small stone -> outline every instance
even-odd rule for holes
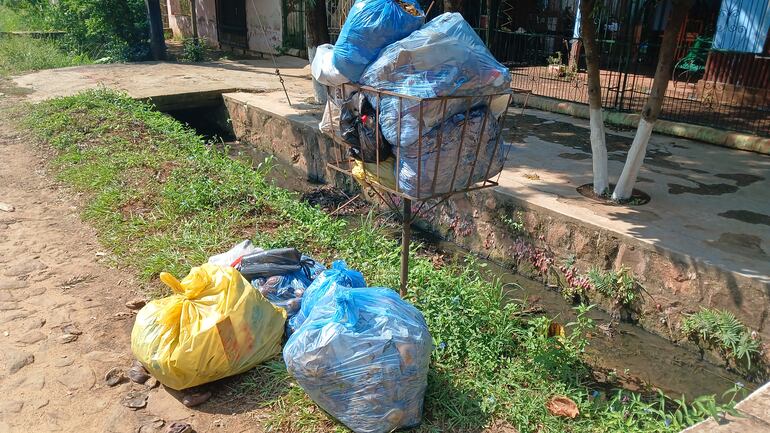
[[[20,412],[23,406],[23,402],[17,401],[0,401],[0,413],[3,414],[16,413]]]
[[[45,268],[46,267],[36,260],[27,261],[17,265],[9,267],[4,273],[6,276],[15,277],[28,275],[34,271]]]
[[[147,394],[141,392],[135,391],[131,391],[123,398],[122,404],[127,407],[133,409],[140,409],[145,407],[147,403]]]
[[[9,280],[0,280],[0,290],[14,290],[24,288],[28,286],[28,282],[21,280]]]
[[[119,320],[123,320],[129,318],[133,316],[134,312],[128,312],[124,311],[122,312],[118,312],[114,314],[115,319]]]
[[[47,339],[46,335],[38,331],[29,331],[17,339],[17,342],[26,345],[30,345],[41,341]]]
[[[133,310],[138,310],[145,306],[146,304],[146,300],[142,298],[136,298],[126,302],[125,306],[130,309]]]
[[[95,384],[96,379],[94,374],[90,367],[82,366],[80,367],[74,367],[67,370],[56,379],[65,386],[66,386],[69,391],[74,391],[79,389],[88,390],[92,388]]]
[[[78,339],[78,335],[74,334],[64,334],[60,336],[57,339],[61,344],[65,344],[73,342],[77,340]]]
[[[117,385],[122,382],[125,378],[122,370],[118,367],[114,367],[108,371],[105,375],[104,379],[106,384],[111,387]]]
[[[78,335],[82,335],[82,331],[81,331],[73,324],[67,324],[62,327],[62,332],[66,334]]]
[[[25,354],[21,353],[23,354],[19,354],[12,358],[9,364],[9,373],[14,374],[22,368],[33,363],[35,359],[33,354]]]
[[[69,366],[73,364],[75,360],[64,358],[60,358],[58,359],[57,359],[52,363],[54,367],[60,368]]]
[[[41,398],[43,399],[37,400],[38,401],[32,403],[32,406],[36,409],[40,409],[48,405],[49,403],[49,399]]]
[[[35,330],[41,328],[45,325],[47,319],[43,318],[33,318],[27,326],[27,330]]]
[[[187,407],[194,407],[203,404],[211,398],[212,394],[209,390],[205,392],[185,394],[181,402]]]
[[[15,207],[12,205],[7,203],[1,202],[0,203],[0,211],[9,212],[13,212],[15,211]]]
[[[138,433],[149,433],[158,431],[165,425],[165,421],[163,419],[155,417],[155,418],[143,421],[138,430]]]
[[[6,311],[19,310],[23,308],[16,302],[2,302],[4,303],[0,303],[0,311]]]
[[[133,366],[127,371],[127,375],[131,381],[139,384],[143,384],[151,377],[144,368],[143,366]]]
[[[154,377],[150,377],[144,384],[147,388],[152,389],[153,389],[159,386],[160,382]]]
[[[167,429],[166,433],[194,433],[191,425],[187,423],[181,422],[173,422]]]
[[[45,377],[41,374],[28,377],[24,380],[23,385],[24,389],[35,391],[39,391],[42,390],[45,384]]]

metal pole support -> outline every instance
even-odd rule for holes
[[[411,211],[412,203],[410,199],[404,199],[403,202],[402,237],[401,252],[401,257],[400,294],[403,299],[406,295],[406,289],[408,281],[409,267],[409,262],[411,230],[411,221],[412,223]]]

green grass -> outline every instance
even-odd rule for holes
[[[13,8],[9,6],[0,5],[0,32],[20,31],[39,30],[43,30],[47,28],[43,18],[38,14],[32,13],[32,11],[22,8]]]
[[[62,50],[55,41],[25,36],[10,36],[8,37],[0,37],[0,77],[20,74],[32,71],[64,67],[90,63],[90,59],[83,55],[72,55]]]
[[[99,89],[33,106],[25,122],[53,151],[51,167],[61,180],[85,195],[83,216],[99,230],[101,241],[115,252],[116,264],[134,269],[150,283],[163,270],[181,276],[212,254],[223,251],[245,237],[265,248],[294,246],[328,263],[333,258],[344,258],[365,275],[369,284],[390,287],[398,286],[399,244],[386,236],[372,216],[354,227],[298,200],[298,196],[266,181],[270,161],[255,169],[210,146],[177,121],[123,95]],[[582,312],[566,337],[548,337],[548,318],[526,320],[516,313],[521,306],[505,302],[504,288],[483,278],[477,263],[458,263],[435,268],[431,261],[420,255],[419,245],[412,256],[408,299],[423,312],[435,342],[421,432],[446,431],[480,432],[492,422],[508,423],[522,432],[673,432],[723,410],[708,396],[689,404],[661,397],[649,399],[597,385],[581,357],[590,323]],[[281,432],[345,431],[309,400],[279,362],[271,362],[232,380],[227,386],[240,403],[267,411],[267,426]],[[580,417],[570,420],[550,415],[544,405],[553,395],[567,395],[579,405]]]

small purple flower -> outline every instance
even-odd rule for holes
[[[664,422],[666,427],[669,427],[670,426],[672,422],[670,418],[666,417],[665,422]]]
[[[444,350],[446,347],[446,343],[442,341],[442,342],[439,343],[438,348],[440,350]]]
[[[745,386],[745,384],[739,381],[734,384],[739,388],[744,388]]]
[[[600,392],[596,390],[595,390],[591,392],[591,397],[594,398],[594,399],[599,397],[600,396]]]
[[[460,302],[460,297],[458,296],[454,296],[451,300],[452,303],[456,305],[458,305]]]

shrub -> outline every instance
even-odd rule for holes
[[[703,350],[704,348],[716,350],[728,365],[731,361],[738,367],[745,362],[747,370],[751,370],[752,360],[756,361],[760,352],[760,340],[753,336],[751,331],[730,312],[704,308],[698,312],[690,315],[682,321],[682,330],[686,337],[698,345]]]

